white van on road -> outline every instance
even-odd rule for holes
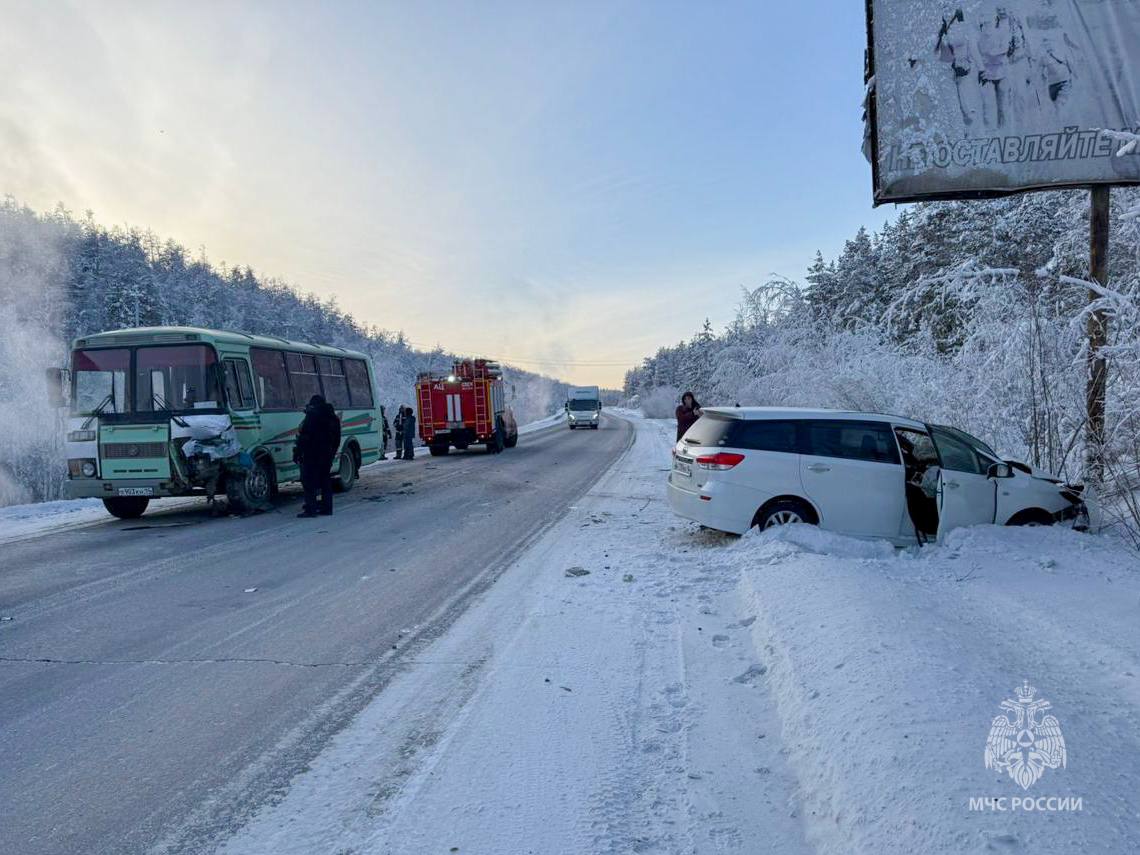
[[[1068,485],[1015,462],[1002,460],[987,444],[957,429],[890,415],[841,411],[758,408],[708,408],[675,446],[667,493],[675,513],[714,529],[741,534],[751,528],[803,522],[853,536],[884,538],[900,546],[944,536],[949,529],[976,524],[1050,524],[1067,519],[1087,526],[1088,514],[1081,486]]]
[[[598,430],[602,406],[599,386],[586,386],[571,389],[566,404],[567,423],[569,428],[573,430],[579,427]]]

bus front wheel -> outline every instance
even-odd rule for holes
[[[149,503],[149,497],[107,497],[102,500],[107,512],[120,519],[127,520],[137,519],[145,513]]]
[[[270,509],[272,504],[273,486],[273,473],[265,458],[254,459],[253,465],[242,475],[232,475],[226,479],[225,487],[228,502],[231,511],[242,515]]]

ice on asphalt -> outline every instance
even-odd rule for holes
[[[662,496],[672,429],[667,423],[635,419],[635,442],[627,454],[438,640],[414,660],[323,752],[280,802],[262,810],[226,847],[229,852],[503,853],[752,852],[891,853],[1136,851],[1140,844],[1136,799],[1140,786],[1140,583],[1135,555],[1113,540],[1060,529],[963,528],[941,545],[902,550],[799,525],[733,539],[673,518]],[[991,722],[1025,679],[1050,703],[1066,737],[1068,765],[1050,770],[1028,791],[982,761]],[[1079,798],[1080,810],[970,810],[971,798]],[[566,569],[581,566],[590,574],[568,578]]]
[[[0,507],[0,544],[60,531],[67,528],[103,523],[111,523],[116,520],[108,514],[99,498],[60,500],[5,506]],[[560,411],[542,419],[519,426],[519,435],[525,435],[553,427],[565,421],[565,414]],[[160,499],[150,507],[158,511],[188,506],[205,500],[198,498]],[[416,449],[417,457],[427,450],[421,446]],[[371,466],[383,465],[384,461],[380,461]]]

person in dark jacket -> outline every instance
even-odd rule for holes
[[[404,406],[400,405],[394,418],[393,425],[395,433],[394,452],[394,459],[398,460],[402,459],[403,449],[403,434]]]
[[[388,448],[389,443],[392,437],[391,431],[384,407],[382,405],[380,409],[382,422],[381,445],[379,459],[383,461],[387,459],[386,453]]]
[[[702,415],[701,407],[691,391],[687,391],[682,395],[681,404],[676,408],[677,431],[677,440],[679,441],[687,431]]]
[[[335,410],[321,395],[313,395],[305,409],[305,416],[300,427],[294,450],[294,460],[300,464],[301,477],[304,494],[304,505],[299,517],[314,517],[318,515],[333,515],[331,466],[340,448],[341,434],[340,419]],[[317,498],[318,491],[321,495],[319,505]]]
[[[411,407],[406,407],[403,422],[403,456],[405,460],[413,460],[415,455],[414,448],[414,443],[416,432],[416,417],[415,413]]]

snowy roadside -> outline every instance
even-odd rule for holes
[[[957,532],[946,545],[907,552],[802,527],[737,539],[706,532],[672,517],[662,497],[673,425],[635,418],[636,444],[566,516],[533,545],[445,635],[420,654],[331,744],[277,805],[265,809],[224,848],[230,852],[489,853],[774,852],[942,853],[997,850],[1131,852],[1140,845],[1137,798],[1140,787],[1140,579],[1132,555],[1110,541],[1065,530],[976,528]],[[1052,704],[1068,744],[1067,768],[1049,769],[1028,793],[982,761],[991,722],[1024,679]],[[1029,797],[1081,798],[1080,812],[970,810],[970,799]]]
[[[36,537],[59,530],[78,528],[117,521],[105,509],[101,500],[92,498],[55,501],[0,507],[0,545]],[[156,509],[167,510],[190,505],[204,500],[195,498],[165,499]]]
[[[544,418],[519,426],[518,431],[520,435],[525,435],[556,426],[565,424],[566,420],[566,414],[562,411],[558,411]]]
[[[265,809],[223,849],[235,853],[346,851],[381,853],[463,852],[467,853],[752,852],[761,839],[775,852],[807,852],[793,799],[794,782],[780,753],[778,719],[755,674],[747,621],[739,621],[734,578],[709,568],[702,556],[727,540],[693,535],[675,524],[661,494],[672,427],[637,419],[635,444],[573,509],[528,550],[449,631],[408,666],[332,743],[278,805]]]
[[[943,546],[905,553],[803,527],[743,539],[722,556],[723,566],[739,569],[741,598],[758,618],[751,631],[782,720],[789,761],[800,780],[808,838],[820,852],[898,852],[953,853],[970,851],[1136,852],[1140,844],[1140,577],[1134,556],[1112,541],[1061,529],[1006,529],[989,526],[954,531]],[[983,757],[991,722],[1026,679],[1052,705],[1067,745],[1067,767],[1049,771],[1027,791],[1005,773],[985,768]],[[1011,812],[971,811],[970,799],[988,797],[1033,799],[1032,806]],[[1041,812],[1040,797],[1082,799],[1080,812]]]

